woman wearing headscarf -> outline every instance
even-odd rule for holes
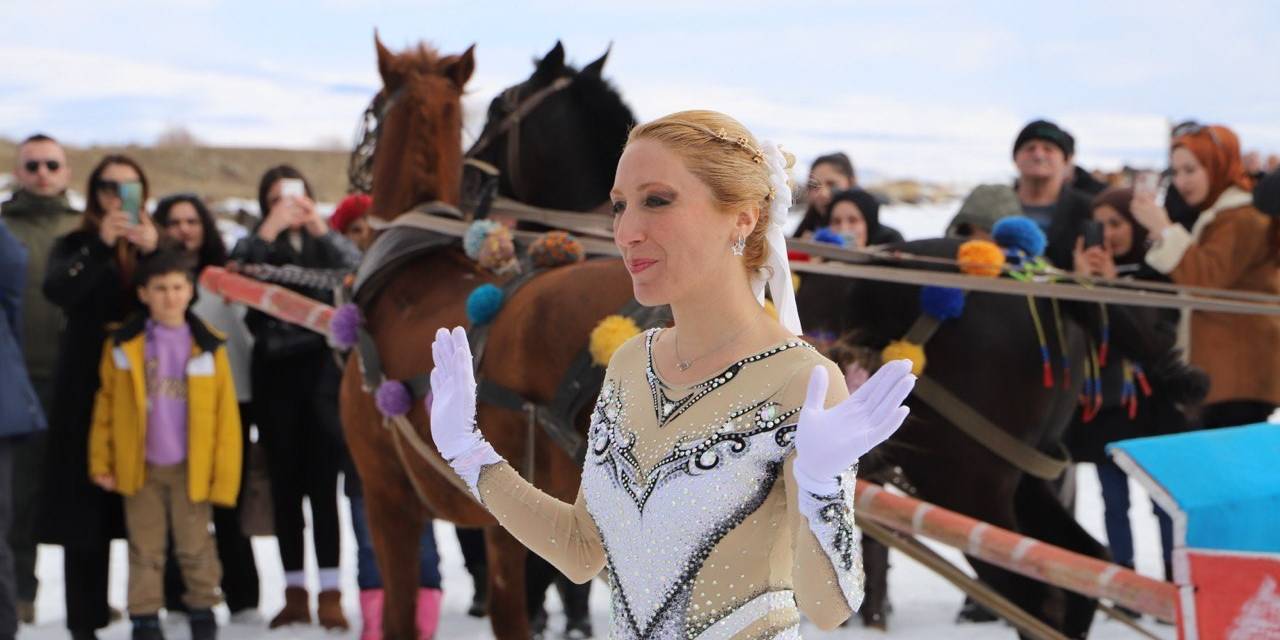
[[[1175,188],[1197,215],[1190,231],[1172,222],[1167,211],[1148,193],[1139,193],[1131,203],[1135,219],[1152,235],[1152,247],[1145,253],[1145,262],[1177,284],[1280,295],[1280,220],[1265,215],[1253,205],[1251,178],[1245,173],[1237,135],[1225,126],[1183,126],[1172,142],[1170,158]],[[1204,427],[1220,427],[1266,421],[1280,400],[1280,317],[1197,311],[1189,313],[1190,362],[1206,371],[1212,380],[1201,418]]]

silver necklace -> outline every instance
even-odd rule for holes
[[[753,321],[747,323],[744,327],[734,334],[730,339],[711,350],[693,358],[686,360],[680,354],[678,343],[678,332],[673,338],[673,344],[675,353],[677,360],[677,367],[682,372],[686,371],[691,367],[693,363],[708,356],[718,352],[734,342],[757,322]]]

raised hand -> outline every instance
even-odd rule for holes
[[[852,466],[862,456],[892,435],[908,416],[909,409],[902,404],[913,389],[916,378],[911,372],[911,361],[897,360],[885,364],[850,396],[834,407],[824,408],[830,378],[827,369],[821,366],[815,367],[811,373],[805,402],[801,411],[795,440],[797,453],[794,470],[798,486],[811,493],[824,495],[836,492],[839,487],[837,476]]]
[[[502,460],[483,437],[476,424],[476,384],[473,371],[473,360],[465,330],[457,326],[452,331],[440,328],[432,345],[434,367],[430,375],[432,398],[429,408],[432,438],[440,453],[475,493],[480,470],[486,465]]]

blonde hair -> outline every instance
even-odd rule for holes
[[[770,205],[775,195],[760,144],[747,128],[736,120],[722,113],[706,110],[691,110],[674,113],[633,128],[628,136],[628,144],[641,139],[657,140],[681,157],[687,169],[710,188],[715,204],[721,211],[732,212],[747,207],[757,207],[760,213],[756,226],[746,239],[744,264],[749,273],[754,273],[764,265],[768,258],[767,231],[770,225]],[[783,151],[787,170],[794,166],[795,156]]]

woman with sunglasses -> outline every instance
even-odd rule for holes
[[[58,239],[51,251],[43,286],[45,296],[64,311],[66,319],[55,370],[55,400],[50,417],[44,491],[38,523],[40,542],[63,546],[67,625],[74,640],[96,638],[95,632],[111,621],[107,598],[110,540],[125,537],[122,505],[118,495],[106,492],[92,483],[88,473],[88,435],[99,378],[99,365],[108,326],[141,309],[132,281],[139,258],[155,251],[159,236],[144,207],[148,193],[147,178],[136,161],[124,155],[110,155],[102,159],[89,175],[86,208],[79,228]]]
[[[1145,257],[1146,263],[1178,284],[1280,295],[1280,219],[1271,218],[1256,209],[1250,192],[1254,181],[1245,173],[1237,135],[1226,127],[1190,124],[1175,130],[1170,159],[1175,189],[1197,214],[1190,230],[1172,222],[1166,209],[1156,203],[1152,193],[1137,193],[1131,207],[1135,217],[1154,240]],[[1189,316],[1190,362],[1206,371],[1212,379],[1200,422],[1206,428],[1265,422],[1280,401],[1280,317],[1194,311]]]

